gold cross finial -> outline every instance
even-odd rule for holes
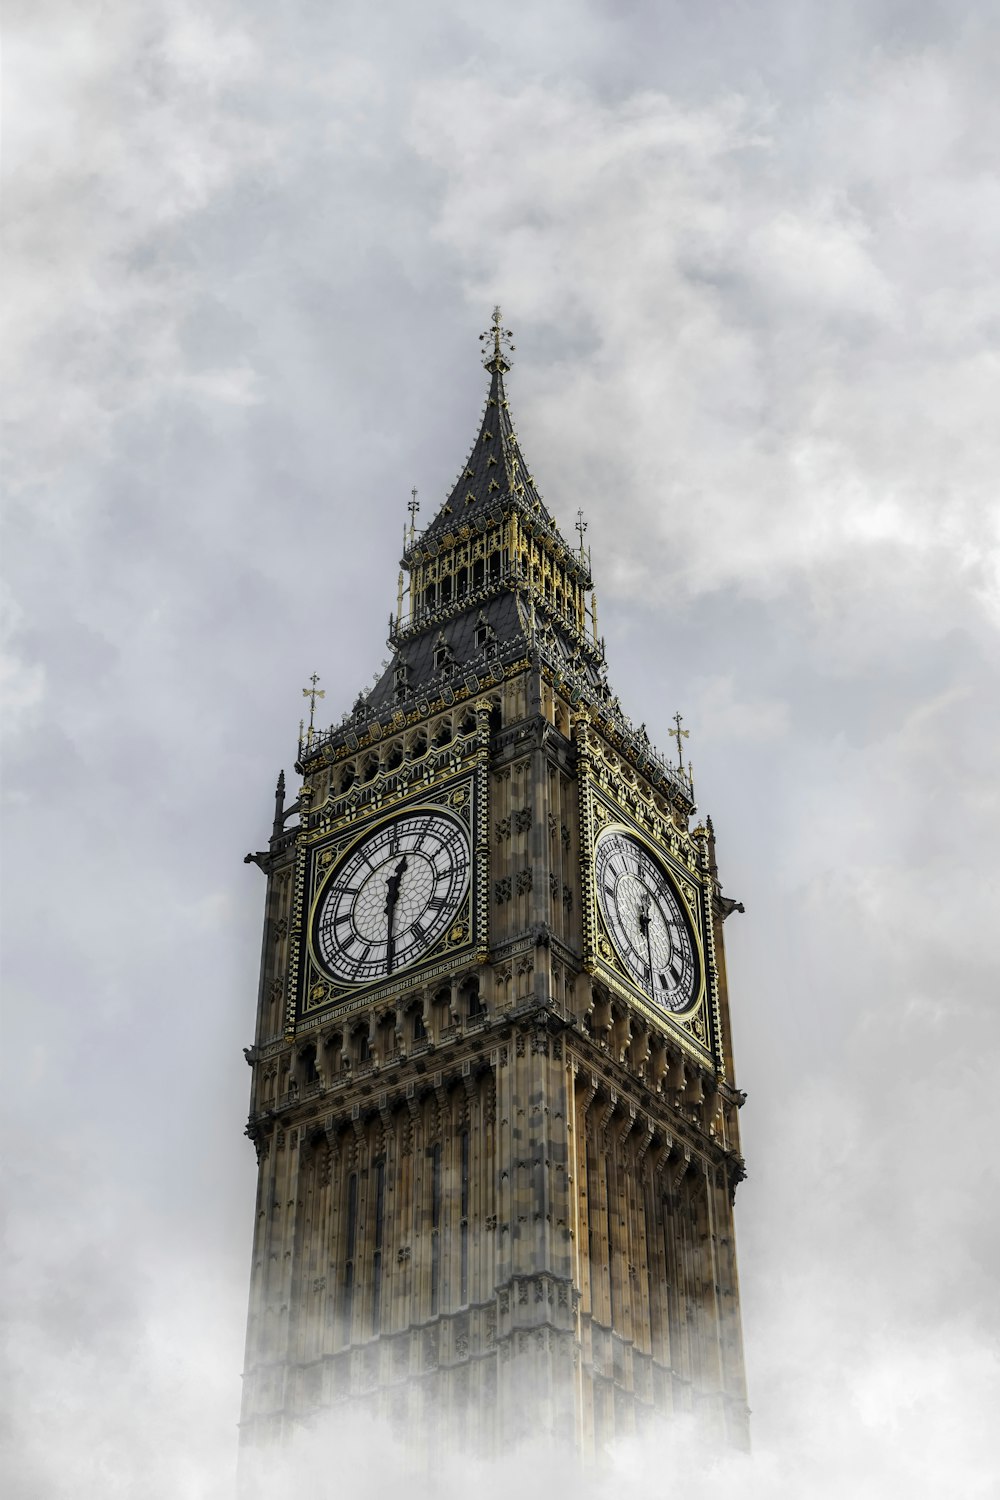
[[[499,370],[508,370],[510,366],[503,349],[504,344],[508,353],[514,351],[515,347],[512,342],[512,331],[502,327],[500,306],[494,306],[491,328],[479,336],[480,342],[487,346],[488,357],[484,361],[485,368],[490,371]],[[488,348],[492,341],[492,350]]]
[[[408,505],[408,509],[410,516],[410,539],[412,540],[415,534],[416,518],[420,508],[419,502],[417,498],[418,491],[415,485],[411,490],[411,499]]]
[[[579,549],[581,558],[583,557],[584,547],[584,535],[588,527],[588,523],[584,518],[584,514],[581,507],[577,512],[577,520],[575,526],[580,539]]]
[[[312,739],[314,731],[314,718],[316,698],[325,698],[325,690],[317,689],[316,684],[320,679],[317,673],[313,673],[310,678],[311,687],[302,689],[303,696],[310,698],[310,716],[308,730],[308,743]]]
[[[679,767],[683,772],[684,766],[683,757],[682,740],[689,737],[689,731],[681,728],[683,720],[679,712],[674,714],[675,729],[670,732],[671,737],[676,740],[678,752]]]

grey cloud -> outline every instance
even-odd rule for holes
[[[986,1494],[994,1465],[996,1182],[985,1145],[997,1131],[989,1071],[996,1046],[996,505],[995,93],[986,63],[997,34],[988,5],[559,6],[487,14],[481,7],[195,6],[105,7],[99,34],[75,8],[19,16],[8,180],[8,491],[5,550],[5,1104],[15,1180],[8,1269],[13,1492],[29,1496],[224,1494],[230,1482],[253,1193],[252,1155],[241,1137],[262,893],[241,855],[266,835],[275,772],[291,768],[304,681],[319,670],[335,718],[380,665],[410,484],[430,516],[464,459],[485,390],[474,339],[499,297],[520,346],[509,389],[521,439],[546,498],[564,525],[586,506],[613,686],[663,746],[674,708],[686,712],[701,804],[717,821],[723,878],[749,909],[727,929],[750,1174],[737,1209],[757,1456],[717,1472],[753,1495]],[[339,1433],[377,1490],[395,1482],[397,1460]],[[620,1472],[663,1478],[665,1458],[638,1445]],[[689,1480],[699,1465],[677,1436],[672,1460]]]

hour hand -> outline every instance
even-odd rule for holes
[[[387,972],[391,974],[395,957],[393,928],[395,908],[398,898],[401,881],[407,867],[407,859],[405,854],[397,865],[392,875],[388,876],[385,909],[387,917]]]
[[[397,865],[394,872],[387,878],[387,893],[385,910],[390,916],[398,898],[401,881],[407,867],[407,857],[404,855]]]

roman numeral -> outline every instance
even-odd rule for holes
[[[428,903],[429,907],[439,911],[445,908],[448,904],[447,897],[436,895],[431,897]]]
[[[410,928],[410,934],[413,941],[419,943],[425,942],[426,937],[426,933],[419,921],[415,921]]]

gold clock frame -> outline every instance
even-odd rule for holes
[[[480,815],[477,787],[479,772],[477,767],[431,789],[423,787],[411,798],[402,798],[382,807],[376,815],[333,830],[325,829],[301,851],[304,906],[302,972],[295,1004],[295,1026],[312,1025],[324,1014],[346,1016],[373,1003],[397,997],[400,993],[454,971],[456,963],[475,961],[477,950],[485,945],[487,935],[480,931],[486,912],[484,873],[477,858]],[[348,984],[332,979],[323,966],[314,950],[313,931],[318,906],[333,875],[350,851],[386,824],[419,811],[450,816],[464,831],[469,847],[469,883],[461,903],[444,935],[428,950],[385,978],[360,984]]]
[[[681,858],[659,842],[587,776],[586,780],[587,824],[593,833],[588,847],[581,847],[582,879],[590,941],[585,943],[584,966],[656,1029],[669,1028],[689,1050],[718,1069],[723,1061],[717,1053],[717,984],[714,966],[714,950],[707,938],[712,918],[695,837],[685,831],[675,836]],[[641,844],[663,870],[682,907],[695,947],[699,975],[698,996],[682,1014],[659,1009],[634,983],[623,968],[599,908],[596,889],[595,864],[597,847],[606,832],[614,830],[627,834]]]
[[[594,896],[597,920],[603,936],[615,958],[617,970],[656,1015],[684,1024],[703,1005],[708,993],[706,978],[706,955],[700,927],[700,913],[692,910],[691,903],[676,873],[672,870],[660,849],[646,837],[625,822],[605,824],[595,838],[591,854],[592,863],[595,869],[599,847],[604,840],[617,834],[624,835],[642,846],[649,854],[668,882],[679,905],[694,949],[697,972],[697,982],[693,999],[682,1010],[674,1011],[659,1007],[631,980],[603,914],[594,881]],[[600,957],[600,938],[597,951]]]

